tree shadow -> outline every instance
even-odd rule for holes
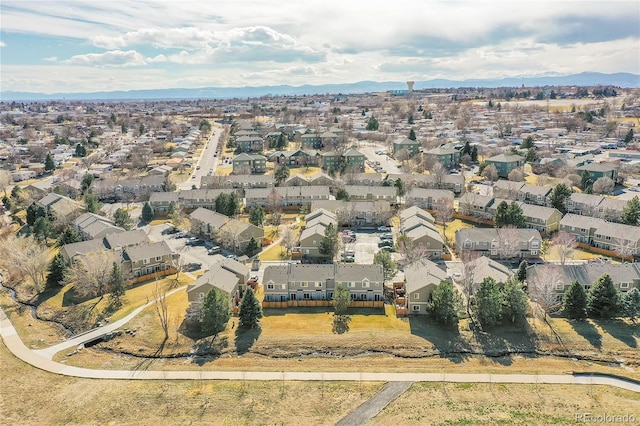
[[[349,324],[351,321],[351,316],[347,315],[334,315],[332,323],[332,332],[335,334],[343,334],[348,332],[350,328]]]
[[[260,327],[248,329],[238,328],[235,333],[235,345],[236,351],[238,355],[242,355],[248,352],[260,336],[262,331]]]
[[[590,344],[596,348],[600,349],[602,346],[602,336],[597,330],[594,326],[588,319],[584,321],[571,321],[571,325],[575,332],[587,340]]]
[[[478,327],[472,327],[473,336],[481,351],[485,356],[490,357],[496,362],[502,365],[507,366],[512,365],[514,355],[530,356],[535,353],[538,345],[536,334],[525,320],[517,323],[501,324],[486,330],[482,330]]]
[[[147,370],[153,363],[156,359],[161,357],[163,351],[167,341],[166,337],[160,344],[154,353],[144,358],[132,368],[134,371]]]
[[[217,359],[228,346],[228,336],[218,337],[201,339],[194,344],[192,351],[193,355],[192,362],[200,366]]]
[[[640,337],[640,325],[630,323],[620,320],[603,320],[601,321],[597,321],[597,324],[613,337],[630,347],[634,348],[638,347],[637,337]]]
[[[423,316],[409,316],[409,322],[411,334],[418,336],[430,342],[434,347],[441,358],[445,358],[455,363],[462,363],[468,358],[473,355],[473,349],[460,333],[458,327],[444,327]]]

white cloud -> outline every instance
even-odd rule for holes
[[[128,67],[145,65],[146,61],[141,54],[134,50],[125,51],[115,50],[102,53],[95,53],[80,55],[76,55],[67,60],[63,61],[64,63],[74,65],[116,67]]]
[[[5,42],[1,41],[0,42],[0,48],[8,46],[7,45]]]

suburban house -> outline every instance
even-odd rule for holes
[[[346,174],[343,178],[346,185],[354,185],[377,186],[384,186],[385,182],[381,173],[368,173],[350,173]],[[386,181],[387,186],[393,186],[394,182]]]
[[[348,289],[351,295],[352,306],[359,306],[358,302],[380,302],[376,303],[361,304],[362,306],[381,307],[384,302],[383,290],[384,284],[384,273],[381,265],[373,264],[369,265],[349,264],[289,264],[285,265],[269,265],[264,272],[263,282],[265,297],[263,307],[311,306],[330,306],[336,286],[341,285]],[[278,302],[273,304],[268,302]]]
[[[64,196],[53,193],[50,193],[45,196],[36,202],[36,205],[43,207],[45,210],[53,219],[62,224],[69,223],[83,212],[85,211],[85,206],[81,203]]]
[[[323,200],[329,200],[330,196],[330,191],[329,187],[323,186],[310,186],[306,187],[294,186],[283,186],[271,188],[249,188],[245,190],[246,207],[251,208],[254,204],[269,209],[276,200],[278,207],[289,208],[298,208],[302,206],[310,206],[314,201]],[[278,197],[273,197],[274,192]]]
[[[170,248],[164,240],[156,243],[145,243],[126,247],[123,251],[123,259],[122,268],[124,276],[135,277],[139,277],[156,273],[166,275],[167,271],[172,269],[174,256],[179,256],[179,254],[173,254]]]
[[[618,174],[619,166],[609,163],[588,163],[576,168],[577,173],[582,176],[585,172],[593,184],[598,178],[607,177],[611,179],[616,183],[618,179]]]
[[[412,206],[403,210],[399,215],[401,223],[406,220],[410,218],[417,217],[427,222],[434,224],[435,220],[433,216],[428,212],[416,206]]]
[[[460,161],[460,151],[452,147],[438,147],[424,152],[424,156],[426,161],[435,163],[439,163],[443,165],[448,168],[456,167]]]
[[[212,288],[216,288],[228,296],[231,309],[236,314],[239,310],[239,306],[249,278],[250,271],[249,267],[235,260],[216,255],[216,257],[208,270],[186,289],[189,306],[187,310],[187,318],[192,319],[199,318],[201,312],[202,304],[206,295]]]
[[[79,256],[84,256],[91,253],[95,253],[102,252],[106,250],[102,239],[94,239],[74,243],[66,244],[61,247],[60,251],[63,257],[68,264],[70,264]]]
[[[464,282],[467,281],[476,289],[478,288],[485,278],[492,278],[499,283],[505,283],[513,274],[512,270],[498,262],[485,256],[480,256],[475,259],[469,261],[465,267],[467,276],[465,277],[462,273],[454,274],[454,281],[459,284],[464,286]]]
[[[342,155],[348,168],[352,170],[364,171],[366,156],[354,148],[350,148]]]
[[[298,251],[303,258],[319,258],[323,257],[320,253],[319,247],[321,242],[325,236],[326,227],[330,224],[337,228],[337,217],[335,214],[323,209],[319,209],[306,215],[305,220],[306,224],[300,235],[298,246],[295,251]]]
[[[591,194],[579,193],[573,192],[567,201],[567,212],[583,215],[592,216],[597,216],[598,206],[602,201],[603,197],[599,195]]]
[[[112,233],[108,234],[103,238],[105,247],[108,249],[116,250],[131,246],[149,243],[150,241],[146,233],[141,229],[136,229],[117,233]]]
[[[334,200],[322,200],[311,203],[311,211],[321,208],[336,214],[339,225],[343,226],[366,227],[372,227],[382,225],[388,225],[393,213],[389,202],[380,200],[376,201],[356,201]]]
[[[382,200],[387,201],[392,205],[397,204],[397,189],[392,186],[376,186],[354,185],[345,185],[344,189],[349,195],[349,199],[355,201],[369,201]]]
[[[260,136],[254,135],[243,135],[235,139],[236,149],[241,152],[262,152],[264,149],[264,144],[263,140]]]
[[[304,134],[300,137],[301,143],[301,149],[320,149],[323,147],[322,142],[320,136],[316,133],[307,133],[309,134]]]
[[[386,180],[390,182],[394,182],[398,179],[404,182],[405,188],[443,189],[451,191],[455,194],[463,193],[465,188],[465,179],[463,175],[459,174],[450,174],[442,176],[437,176],[429,174],[388,174]]]
[[[165,177],[158,175],[151,175],[138,178],[118,180],[116,179],[99,179],[94,181],[91,187],[93,193],[101,200],[124,200],[129,201],[140,200],[148,200],[149,196],[152,192],[160,192],[165,191]]]
[[[328,146],[337,144],[337,143],[339,139],[339,135],[331,131],[326,131],[320,135],[320,139],[322,144],[322,146]]]
[[[475,217],[481,219],[487,219],[492,220],[493,215],[490,211],[490,207],[493,203],[493,197],[478,194],[470,192],[467,192],[461,196],[458,202],[458,213],[462,215]]]
[[[548,233],[556,231],[559,227],[559,223],[562,218],[562,213],[558,210],[554,208],[528,204],[518,201],[506,200],[494,198],[487,210],[490,218],[493,218],[500,203],[504,201],[508,204],[515,203],[522,209],[525,223],[525,227],[537,229],[538,231]]]
[[[404,287],[398,294],[399,298],[396,298],[396,304],[400,306],[399,312],[421,315],[428,313],[427,307],[431,300],[431,296],[434,289],[443,281],[448,279],[447,273],[436,264],[427,259],[420,259],[404,267],[405,277]]]
[[[414,187],[409,190],[405,197],[405,204],[409,206],[416,206],[428,210],[434,210],[438,205],[450,203],[453,206],[454,193],[448,190],[436,189],[427,189]]]
[[[555,265],[553,268],[553,277],[555,280],[555,290],[560,297],[570,286],[575,280],[579,283],[588,291],[593,284],[604,274],[608,274],[619,291],[625,293],[634,288],[640,288],[640,263],[635,262],[618,264],[594,262],[574,265]],[[540,273],[549,274],[544,265],[534,265],[527,268],[527,281],[532,282],[536,280]]]
[[[538,258],[540,254],[540,250],[542,246],[542,238],[538,230],[534,229],[518,228],[468,228],[457,230],[455,234],[456,251],[460,254],[465,251],[476,252],[487,257],[508,259],[515,258]]]
[[[551,193],[553,189],[552,187],[530,185],[520,182],[515,182],[504,180],[500,180],[493,183],[493,197],[521,201],[528,204],[532,204],[542,206],[549,206]]]
[[[210,239],[217,242],[224,247],[232,250],[236,252],[244,252],[249,241],[253,238],[260,248],[264,237],[264,229],[243,221],[237,220],[216,212],[203,208],[199,208],[190,214],[192,232]]]
[[[258,154],[251,154],[244,152],[233,157],[232,162],[232,173],[236,175],[259,174],[266,172],[266,157]]]
[[[399,140],[393,142],[393,147],[392,145],[393,153],[394,158],[401,150],[406,150],[408,157],[411,157],[419,152],[420,148],[420,144],[416,141],[406,137]]]
[[[202,176],[201,181],[201,189],[205,189],[232,188],[236,189],[251,188],[269,188],[274,186],[275,180],[273,175],[231,175],[227,176]]]
[[[441,258],[445,251],[445,244],[439,232],[432,221],[433,217],[429,218],[423,212],[430,216],[429,213],[415,207],[411,207],[415,213],[413,216],[406,213],[401,217],[400,232],[410,238],[415,247],[420,247],[424,252],[426,257],[435,258]]]
[[[321,166],[323,170],[332,170],[336,171],[340,169],[340,164],[342,161],[342,157],[334,151],[328,151],[321,154],[321,158],[322,156]]]
[[[283,164],[292,167],[317,166],[320,163],[321,155],[318,151],[294,150],[296,151],[276,151],[268,156],[268,160],[277,164]]]
[[[576,236],[577,241],[594,247],[612,251],[624,256],[638,256],[640,253],[640,233],[637,226],[628,225],[611,222],[595,217],[566,214],[560,222],[560,230],[568,232]]]
[[[78,233],[83,240],[101,239],[107,235],[113,233],[124,232],[125,230],[116,226],[114,222],[102,216],[87,212],[80,215],[72,222],[72,226]]]
[[[523,166],[526,160],[522,157],[517,155],[504,154],[500,154],[490,158],[485,161],[487,165],[494,165],[498,172],[499,177],[507,178],[510,172],[513,170]]]
[[[301,174],[297,173],[291,176],[285,180],[282,186],[325,186],[330,187],[335,184],[334,180],[328,175],[319,171],[318,173],[308,177]]]

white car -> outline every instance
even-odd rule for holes
[[[380,232],[387,232],[391,231],[391,228],[388,226],[380,226],[376,229]]]

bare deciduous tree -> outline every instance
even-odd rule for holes
[[[520,241],[517,227],[509,225],[497,229],[498,245],[499,243],[498,252],[500,257],[504,259],[509,259],[517,256],[520,250]]]
[[[281,237],[281,244],[285,249],[287,254],[291,253],[292,250],[295,244],[295,239],[294,235],[290,226],[283,226]]]
[[[75,257],[67,270],[65,280],[65,284],[73,284],[74,291],[81,297],[89,298],[100,297],[100,301],[109,291],[109,286],[111,267],[114,261],[114,257],[112,252],[102,251],[101,252],[91,253]]]
[[[36,291],[39,293],[43,290],[42,286],[45,282],[48,265],[48,251],[47,247],[42,245],[32,238],[24,238],[11,235],[0,243],[0,247],[1,261],[7,269],[16,271],[22,275],[28,276],[32,281]]]
[[[594,182],[592,188],[594,193],[599,194],[606,194],[612,192],[616,183],[611,178],[607,177],[601,177]]]
[[[8,170],[2,170],[4,169],[0,170],[0,191],[2,191],[3,192],[6,197],[7,195],[7,189],[13,181],[11,174]]]
[[[561,231],[556,233],[552,239],[552,242],[560,257],[561,265],[564,265],[568,257],[573,251],[577,246],[577,241],[575,235],[565,231]]]
[[[477,264],[476,260],[482,256],[477,252],[464,250],[460,254],[462,265],[460,273],[462,274],[460,278],[463,292],[466,300],[467,314],[471,316],[470,307],[470,301],[475,292],[475,271]]]
[[[490,164],[486,166],[482,172],[481,176],[485,177],[487,180],[494,181],[498,179],[498,173],[497,168],[492,164]]]
[[[429,169],[430,173],[433,177],[436,188],[441,188],[445,176],[449,174],[445,166],[438,162],[432,165]]]
[[[446,243],[448,240],[446,232],[447,223],[452,221],[454,213],[453,200],[445,198],[441,198],[436,202],[435,206],[435,215],[438,221],[443,227],[443,231]]]
[[[511,171],[508,175],[508,180],[511,181],[516,182],[520,182],[524,181],[524,172],[522,168],[516,168]]]
[[[534,273],[530,274],[527,278],[528,289],[532,300],[536,302],[544,311],[546,321],[546,314],[550,314],[558,311],[561,307],[561,299],[557,292],[557,285],[562,284],[561,280],[563,276],[559,266],[551,264],[545,264],[534,269]]]
[[[154,310],[158,318],[161,327],[164,333],[164,341],[168,340],[169,334],[170,312],[169,312],[167,299],[166,295],[166,291],[161,290],[158,285],[158,283],[156,280],[153,291],[152,297],[155,301],[154,306]]]

